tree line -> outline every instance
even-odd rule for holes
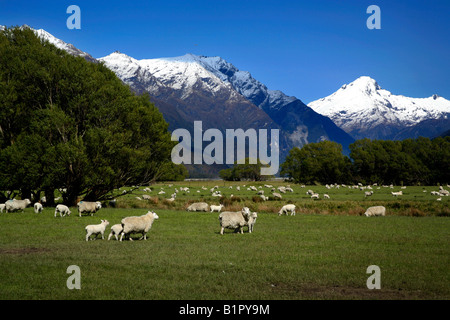
[[[63,190],[64,203],[74,205],[79,198],[94,200],[106,199],[111,191],[122,186],[148,184],[159,179],[184,179],[186,168],[173,165],[170,154],[175,142],[171,141],[168,125],[159,111],[150,101],[149,96],[135,94],[103,64],[88,62],[83,57],[74,57],[37,37],[31,29],[14,27],[0,31],[0,201],[13,197],[8,191],[18,192],[21,198],[39,199],[39,195],[44,194],[51,205],[56,189]]]
[[[400,141],[362,139],[356,141],[349,146],[350,150],[349,156],[344,155],[340,144],[329,141],[308,144],[301,148],[293,148],[282,165],[280,174],[296,182],[309,184],[316,183],[326,184],[337,183],[351,183],[360,182],[364,184],[376,183],[380,184],[411,185],[425,185],[446,184],[450,182],[450,136],[432,139],[421,137],[414,139],[407,139]]]

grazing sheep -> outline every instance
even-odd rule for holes
[[[268,196],[260,195],[260,198],[264,201],[266,201],[270,198]]]
[[[369,207],[364,214],[366,217],[375,216],[385,216],[386,210],[387,209],[383,206],[371,206],[373,207]]]
[[[191,204],[187,209],[187,211],[199,211],[208,212],[210,209],[208,204],[204,202],[198,202]]]
[[[41,203],[37,202],[34,205],[34,212],[37,213],[41,213],[43,211],[43,207]]]
[[[402,191],[398,191],[400,192],[391,192],[392,195],[395,196],[403,195]]]
[[[55,215],[54,213],[55,218],[58,212],[60,215],[60,217],[66,216],[66,213],[69,217],[71,213],[71,212],[69,208],[65,205],[61,204],[58,204],[55,209]]]
[[[111,231],[108,237],[108,242],[113,235],[114,235],[117,241],[118,239],[119,241],[118,236],[123,230],[122,224],[116,224],[111,227]]]
[[[294,204],[287,204],[282,207],[279,212],[279,216],[282,216],[280,215],[284,214],[288,215],[289,211],[291,215],[295,215],[295,211],[296,207]]]
[[[365,193],[365,197],[372,196],[373,195],[373,191],[366,191]]]
[[[77,205],[78,209],[79,216],[81,217],[81,214],[84,213],[90,213],[92,217],[94,213],[101,209],[101,203],[97,201],[97,202],[80,201]]]
[[[251,214],[249,209],[248,207],[244,207],[240,212],[232,212],[228,211],[222,212],[219,216],[220,226],[221,224],[221,229],[220,234],[223,235],[224,228],[235,229],[235,230],[239,229],[241,234],[242,232],[243,234],[243,227],[247,225]]]
[[[137,216],[127,217],[121,220],[121,223],[123,230],[121,234],[120,241],[122,241],[124,235],[129,235],[132,233],[142,233],[141,239],[147,240],[147,233],[152,226],[154,220],[159,219],[159,216],[154,212],[148,210],[147,214],[141,216]],[[130,237],[130,242],[133,239]]]
[[[272,193],[273,196],[278,199],[282,199],[282,196],[278,193]]]
[[[86,233],[86,241],[89,241],[91,235],[95,235],[94,240],[95,240],[97,235],[100,234],[101,234],[103,240],[104,238],[104,234],[106,227],[109,223],[107,220],[101,220],[101,223],[96,225],[89,225],[85,227]]]
[[[23,212],[25,208],[31,204],[31,202],[29,199],[19,200],[13,199],[5,202],[5,207],[6,213],[10,212],[17,211],[21,210]]]
[[[319,194],[317,193],[315,193],[311,195],[311,199],[319,199]]]
[[[324,199],[330,199],[330,196],[328,194],[324,194]]]
[[[3,213],[3,211],[5,208],[5,204],[3,203],[4,204],[0,204],[0,213]]]
[[[221,204],[217,206],[215,205],[210,205],[210,212],[214,212],[215,211],[220,212],[224,206],[225,205]]]

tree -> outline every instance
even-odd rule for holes
[[[89,200],[102,200],[113,190],[124,185],[148,184],[172,170],[170,152],[175,143],[171,141],[168,126],[158,109],[151,103],[147,95],[137,96],[103,64],[88,62],[82,58],[76,58],[40,39],[29,28],[11,28],[0,31],[0,185],[3,190],[19,190],[24,198],[33,193],[38,196],[42,190],[51,197],[55,189],[65,189],[64,202],[73,206],[79,196]]]
[[[314,182],[327,183],[346,182],[349,180],[351,163],[349,159],[342,154],[342,146],[336,142],[328,141],[322,141],[318,143],[311,143],[306,145],[301,148],[293,148],[290,152],[285,161],[281,166],[281,175],[286,176],[292,179],[297,183],[303,182],[306,183],[316,183]]]

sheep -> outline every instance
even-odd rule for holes
[[[187,209],[187,211],[201,211],[208,212],[210,209],[208,204],[204,202],[198,202],[191,204]]]
[[[101,220],[101,223],[96,225],[88,225],[85,227],[86,233],[86,241],[89,241],[91,235],[95,235],[94,240],[95,240],[98,234],[101,234],[103,240],[104,238],[104,233],[107,225],[109,225],[109,221],[105,220]]]
[[[397,191],[399,192],[391,192],[392,195],[395,196],[403,195],[402,191]]]
[[[4,204],[0,204],[0,213],[3,213],[3,211],[5,208],[5,204],[3,203]]]
[[[272,193],[273,196],[278,199],[282,199],[282,196],[278,193]]]
[[[116,224],[112,226],[111,227],[111,231],[108,237],[108,242],[114,234],[115,237],[117,241],[118,239],[119,241],[118,236],[123,230],[122,224]]]
[[[145,194],[143,194],[142,197],[142,199],[146,200],[150,200],[151,198],[149,195]]]
[[[282,216],[280,215],[284,214],[288,215],[288,212],[292,213],[290,214],[292,215],[290,216],[295,215],[295,211],[296,207],[294,204],[287,204],[282,207],[279,212],[279,216]]]
[[[256,221],[257,217],[257,212],[252,212],[249,217],[247,224],[248,224],[248,232],[251,233],[253,232],[254,225]]]
[[[34,212],[37,213],[41,213],[43,209],[43,207],[41,203],[37,202],[34,205]]]
[[[260,195],[260,198],[264,201],[266,201],[270,198],[268,196]]]
[[[365,197],[372,196],[373,195],[373,191],[366,191],[365,193]]]
[[[215,205],[210,205],[210,212],[214,212],[215,211],[220,212],[224,206],[225,205],[221,204],[217,206]]]
[[[314,193],[311,195],[311,199],[319,199],[319,194],[318,193]]]
[[[31,204],[31,201],[29,199],[19,200],[13,199],[5,202],[5,207],[6,213],[16,211],[22,210],[20,211],[24,212],[24,209]]]
[[[58,212],[60,215],[60,217],[66,216],[66,213],[69,217],[71,213],[71,212],[69,208],[65,205],[61,204],[58,204],[55,209],[55,213],[54,216],[55,218]]]
[[[366,217],[375,216],[385,216],[386,210],[387,209],[383,206],[371,206],[373,207],[369,207],[364,214]]]
[[[243,227],[247,225],[251,214],[249,209],[248,207],[244,207],[240,212],[232,212],[228,211],[222,212],[219,216],[219,218],[221,229],[220,233],[222,236],[225,228],[235,229],[235,230],[239,229],[241,234],[243,233]]]
[[[101,209],[101,203],[97,201],[97,202],[80,201],[77,205],[79,216],[80,218],[82,213],[90,213],[92,217],[94,213]]]
[[[132,233],[142,233],[141,239],[147,240],[147,233],[151,228],[154,221],[160,218],[155,212],[149,211],[145,215],[137,216],[127,217],[121,220],[121,224],[123,229],[121,233],[120,241],[122,241],[124,235],[129,235]],[[130,242],[133,239],[130,237]]]
[[[330,199],[330,196],[328,194],[324,194],[324,199]]]

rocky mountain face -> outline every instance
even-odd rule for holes
[[[374,79],[365,76],[357,79],[350,84],[346,84],[329,96],[309,103],[308,106],[315,111],[330,118],[337,125],[356,139],[366,138],[377,139],[397,139],[414,138],[420,136],[433,137],[439,134],[439,130],[444,131],[450,129],[450,101],[436,95],[426,98],[413,98],[394,94],[380,87]]]

